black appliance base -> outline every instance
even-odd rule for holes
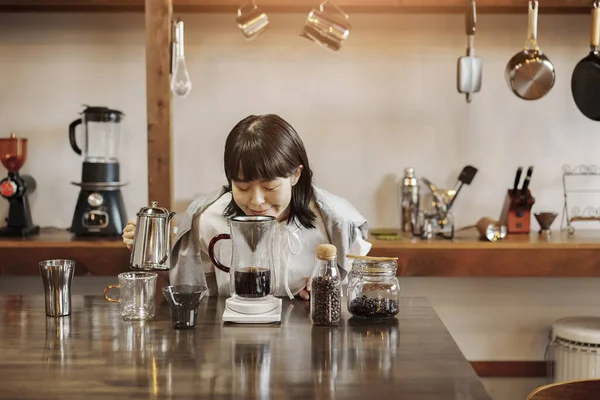
[[[93,236],[98,237],[121,236],[124,228],[127,222],[127,217],[121,190],[91,190],[81,188],[72,221],[69,231],[78,236]],[[103,201],[94,203],[99,199],[100,197]]]

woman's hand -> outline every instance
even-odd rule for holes
[[[309,300],[310,298],[311,285],[312,281],[312,277],[308,279],[306,287],[299,292],[299,296],[303,299],[305,300]]]
[[[136,220],[130,220],[127,224],[123,231],[122,238],[123,238],[123,242],[127,247],[130,250],[133,244],[134,236],[136,224]]]

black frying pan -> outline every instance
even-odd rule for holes
[[[592,22],[590,43],[591,51],[588,56],[582,59],[576,66],[573,72],[571,82],[571,88],[574,101],[581,113],[592,120],[596,121],[600,121],[600,26],[600,0],[596,0],[593,5],[592,12]]]

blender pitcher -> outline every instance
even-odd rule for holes
[[[230,219],[231,234],[221,234],[212,238],[208,247],[209,256],[213,264],[219,269],[230,274],[230,287],[231,297],[240,300],[263,300],[268,297],[272,297],[273,280],[272,235],[276,219],[270,216],[237,216]],[[224,239],[232,239],[232,254],[231,267],[224,266],[215,256],[214,247],[218,241]]]
[[[123,112],[105,107],[95,107],[85,106],[80,118],[73,121],[69,126],[69,141],[74,152],[83,157],[83,167],[82,182],[119,182],[119,155],[121,140],[121,122],[124,116]],[[77,125],[83,125],[79,144],[76,137],[76,129]]]

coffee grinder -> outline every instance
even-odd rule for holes
[[[20,175],[19,171],[25,163],[27,155],[27,139],[23,138],[17,138],[14,133],[11,133],[9,138],[0,138],[0,155],[2,164],[8,171],[8,176],[0,181],[0,195],[9,201],[9,211],[7,219],[6,217],[7,226],[0,228],[0,236],[19,236],[23,237],[35,234],[39,232],[39,226],[33,225],[29,203],[28,195],[34,192],[36,188],[36,182],[33,177],[26,175]]]
[[[69,139],[72,149],[83,158],[81,182],[70,182],[81,188],[77,202],[70,230],[76,236],[117,236],[121,235],[127,220],[126,210],[120,188],[126,184],[120,181],[120,167],[119,160],[121,124],[124,115],[121,111],[110,109],[106,107],[95,107],[85,106],[80,118],[72,122],[69,127]],[[76,139],[76,129],[78,125],[82,126],[80,140],[79,144]]]

